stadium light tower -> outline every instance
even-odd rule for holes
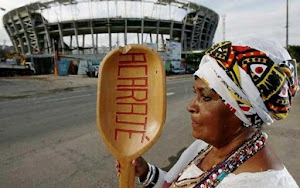
[[[289,21],[288,14],[288,2],[289,4],[288,0],[286,2],[286,49],[288,49],[288,42],[289,44],[288,37],[289,39],[288,30],[288,26],[289,28],[288,21]]]
[[[223,41],[225,41],[225,33],[226,35],[225,31],[226,33],[225,29],[225,26],[226,22],[225,24],[226,20],[226,15],[224,14],[222,15],[223,29]]]

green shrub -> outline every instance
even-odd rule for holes
[[[297,66],[297,71],[299,76],[300,74],[300,64],[299,66],[300,58],[300,46],[290,45],[292,46],[289,46],[288,50],[290,54],[293,59],[296,59],[298,65]]]

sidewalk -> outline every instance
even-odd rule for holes
[[[0,77],[0,101],[13,99],[24,98],[37,95],[44,95],[64,91],[71,91],[75,89],[87,87],[97,87],[97,78],[92,78],[85,75],[78,75],[58,76],[52,75],[42,75],[28,76],[6,77]],[[168,81],[172,80],[188,78],[192,78],[192,74],[188,74],[186,75],[177,75],[167,76],[166,79]]]

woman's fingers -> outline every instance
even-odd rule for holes
[[[143,163],[147,163],[146,162],[142,157],[139,157],[135,159],[132,161],[132,163],[135,167],[139,167],[143,165]]]
[[[135,168],[135,173],[137,177],[143,177],[147,175],[149,168],[148,170],[148,165],[146,161],[141,157],[139,157],[137,158],[133,160],[132,159],[132,164]],[[115,165],[116,172],[118,176],[120,176],[121,170],[120,171],[121,167],[120,164],[118,160],[116,160]]]
[[[117,175],[120,176],[120,164],[118,160],[116,160],[115,163],[115,167]]]
[[[132,161],[132,163],[135,167],[136,176],[138,177],[142,177],[146,175],[147,175],[148,171],[148,165],[146,161],[141,157],[138,158]]]

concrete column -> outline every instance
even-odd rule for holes
[[[71,49],[72,47],[72,36],[74,35],[71,35],[70,38],[70,45],[69,45]]]
[[[50,37],[49,30],[48,30],[46,21],[42,15],[42,19],[44,28],[46,34],[47,44],[48,48],[47,49],[48,53],[52,53],[54,51],[54,47],[52,46],[52,42]],[[40,4],[38,4],[40,11],[41,9]]]
[[[184,48],[184,41],[185,33],[185,29],[186,25],[184,24],[182,25],[181,34],[181,44],[183,50]],[[183,51],[185,51],[184,49]]]
[[[127,32],[128,28],[127,24],[127,20],[125,17],[125,26],[124,39],[124,44],[127,45]],[[126,2],[125,1],[125,3],[126,3]]]
[[[184,37],[187,35],[185,35],[186,23],[187,19],[187,15],[186,15],[184,20],[183,23],[181,33],[181,42],[182,48],[186,50],[182,50],[185,51],[187,50],[184,48],[184,39],[185,41]]]
[[[174,24],[174,20],[171,21],[170,30],[170,40],[173,40],[173,30]]]
[[[185,33],[184,36],[184,51],[188,51],[188,50],[187,47],[188,49],[187,42],[187,33]]]
[[[48,48],[48,53],[52,53],[54,51],[53,47],[51,43],[51,40],[48,28],[47,27],[47,22],[46,24],[44,19],[43,17],[43,22],[44,28],[46,35],[46,39],[48,40],[46,40]]]
[[[107,26],[109,38],[109,48],[111,51],[112,47],[112,39],[111,30],[111,26],[109,18],[107,19],[108,23],[107,21]]]
[[[96,51],[98,54],[98,35],[100,34],[96,34]]]
[[[11,14],[10,12],[9,14],[10,18],[14,28],[15,33],[13,34],[17,35],[18,40],[19,44],[17,45],[20,45],[22,55],[23,54],[25,54],[25,51],[22,39],[19,35],[19,33],[15,23]]]
[[[203,47],[202,45],[202,47],[205,48],[206,48],[207,44],[206,43],[205,45],[202,40],[202,35],[205,35],[205,33],[203,33],[205,22],[207,15],[208,14],[209,14],[208,10],[205,15],[204,13],[204,18],[203,18],[201,26],[201,30],[199,38],[199,48],[201,48],[201,42],[202,43],[203,43]]]
[[[194,37],[196,26],[195,22],[193,25],[192,34],[190,41],[191,41],[190,44],[190,50],[192,50],[192,46],[194,38]]]
[[[37,41],[37,45],[39,53],[41,51],[41,47],[39,43],[38,36],[38,35],[35,28],[35,24],[31,14],[29,10],[27,4],[26,6],[27,14],[28,14],[30,21],[33,27],[33,31],[36,39]]]
[[[160,20],[157,20],[156,34],[156,42],[158,46],[159,36],[159,31],[160,27],[159,29],[160,24]]]
[[[212,45],[212,43],[215,31],[216,31],[217,25],[216,23],[218,23],[218,21],[217,19],[213,25],[213,27],[210,34],[210,38],[209,47],[213,46]]]
[[[150,42],[153,43],[152,37],[152,33],[148,34],[150,35]]]
[[[83,34],[82,37],[82,43],[83,53],[84,55],[85,42],[85,34]]]
[[[145,37],[143,37],[144,33],[144,20],[142,17],[141,24],[141,44],[145,43],[144,42],[143,38]]]
[[[212,46],[212,42],[216,27],[216,24],[215,23],[219,22],[212,19],[215,17],[212,15],[211,14],[210,22],[210,26],[212,26],[212,29],[210,31],[208,43],[208,48]]]
[[[13,45],[15,49],[15,51],[19,53],[20,52],[18,47],[17,42],[15,39],[15,36],[14,36],[8,23],[4,23],[5,28],[7,32],[8,33],[10,38],[13,43]]]
[[[22,19],[18,11],[16,11],[16,13],[18,17],[20,23],[24,33],[25,39],[27,44],[27,48],[29,53],[32,53],[32,49],[31,44],[27,30],[27,28],[26,28]]]
[[[91,36],[92,40],[93,54],[95,54],[95,49],[94,36],[94,32],[93,23],[91,19],[90,23],[91,27],[91,34],[92,38]]]
[[[209,23],[208,21],[208,26],[206,30],[205,37],[206,44],[206,48],[209,48],[209,40],[210,36],[209,38],[209,32],[210,30],[209,29],[212,24],[211,25],[211,20]]]
[[[77,53],[78,55],[79,53],[79,47],[78,34],[77,25],[75,21],[74,22],[74,30],[76,39]]]
[[[65,48],[63,39],[63,35],[61,23],[59,21],[58,26],[59,32],[60,40],[62,51],[63,55],[64,53],[64,48]]]

